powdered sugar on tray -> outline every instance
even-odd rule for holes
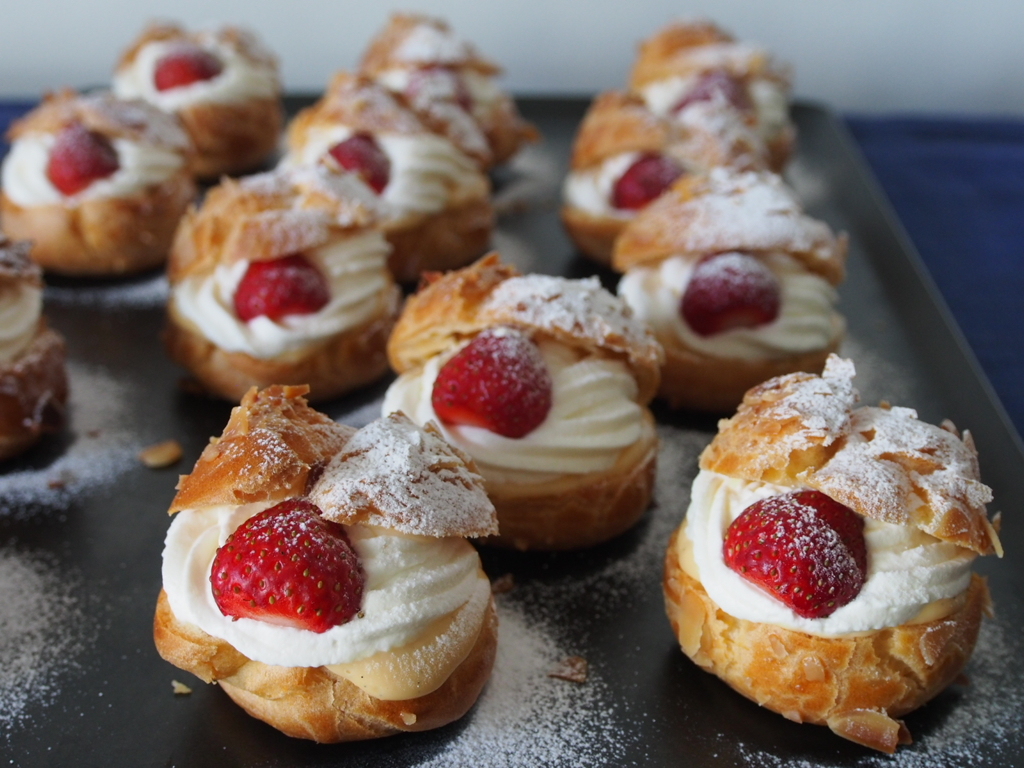
[[[9,733],[11,728],[24,720],[31,705],[40,703],[45,707],[58,696],[60,682],[76,664],[75,659],[85,647],[87,625],[72,592],[71,580],[54,565],[41,556],[23,552],[9,545],[0,549],[0,729]]]
[[[101,308],[140,308],[161,307],[166,305],[169,295],[169,286],[164,272],[144,278],[116,284],[89,286],[82,285],[60,286],[48,285],[45,291],[44,300],[47,304],[86,306]]]
[[[0,473],[0,515],[19,520],[43,510],[65,509],[84,492],[111,481],[137,464],[136,453],[138,449],[131,434],[126,427],[122,404],[126,401],[125,386],[101,369],[69,362],[71,423],[63,435],[55,435],[46,439],[56,441],[67,438],[70,442],[56,460],[44,467],[16,469]]]

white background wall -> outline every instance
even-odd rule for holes
[[[0,97],[33,97],[61,85],[83,86],[106,83],[116,57],[150,19],[173,19],[192,27],[213,22],[241,22],[256,30],[280,57],[286,89],[320,91],[333,70],[353,67],[370,36],[381,27],[391,9],[413,10],[443,16],[486,55],[504,66],[506,87],[518,94],[586,94],[623,85],[638,42],[671,18],[701,15],[710,17],[743,38],[762,43],[795,67],[797,95],[825,101],[841,111],[1024,114],[1024,0],[717,0],[713,3],[688,0],[503,0],[413,0],[403,3],[337,0],[133,0],[2,0],[0,18]]]

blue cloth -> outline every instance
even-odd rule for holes
[[[1008,120],[888,118],[849,117],[846,121],[871,167],[913,241],[1020,434],[1024,434],[1024,215],[1024,121]]]

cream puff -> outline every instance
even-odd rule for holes
[[[630,89],[639,95],[654,113],[677,120],[688,120],[687,113],[703,109],[710,102],[730,109],[753,126],[764,145],[768,167],[780,172],[792,153],[795,137],[795,129],[789,115],[791,80],[789,69],[775,61],[767,51],[755,45],[739,41],[708,21],[672,23],[642,43],[630,77]]]
[[[485,170],[508,161],[525,143],[539,139],[537,129],[521,117],[511,97],[500,88],[496,81],[501,69],[480,55],[473,45],[458,37],[445,21],[427,16],[397,13],[392,15],[387,26],[371,43],[361,60],[359,71],[405,99],[427,124],[442,133],[456,134],[462,149],[478,159]]]
[[[647,328],[636,320],[626,306],[602,288],[596,278],[573,280],[543,275],[522,275],[492,254],[469,267],[446,275],[429,275],[418,293],[409,298],[387,346],[390,363],[399,376],[384,396],[383,413],[402,411],[419,424],[435,422],[447,441],[474,459],[497,511],[501,536],[491,542],[520,549],[560,550],[590,546],[619,535],[638,521],[648,507],[654,478],[658,441],[648,404],[657,389],[662,350]]]
[[[972,652],[983,615],[991,611],[987,585],[970,570],[976,556],[1002,552],[998,536],[985,511],[992,491],[980,481],[977,454],[969,432],[960,435],[949,421],[939,427],[919,421],[912,408],[857,406],[853,363],[832,355],[821,376],[798,372],[769,380],[748,392],[735,417],[721,422],[718,434],[702,455],[685,519],[665,553],[664,593],[669,617],[685,655],[747,697],[793,721],[826,725],[842,737],[888,753],[910,740],[901,717],[933,698],[958,676]]]
[[[399,414],[357,430],[336,423],[307,405],[301,387],[276,387],[247,393],[219,437],[204,450],[191,474],[182,477],[169,511],[174,515],[164,543],[161,590],[154,620],[154,640],[162,658],[220,687],[246,711],[288,735],[323,742],[351,741],[436,728],[460,718],[475,702],[491,672],[496,652],[497,620],[489,581],[468,538],[495,532],[494,511],[470,462],[443,442],[431,428],[421,429]]]
[[[586,255],[606,265],[610,263],[615,241],[630,220],[685,173],[705,173],[716,166],[727,166],[743,170],[763,168],[763,145],[757,135],[741,120],[730,119],[716,102],[704,102],[686,113],[685,119],[672,120],[654,115],[637,95],[611,91],[599,95],[590,106],[574,140],[569,173],[563,185],[562,222],[577,248]]]
[[[659,394],[673,406],[716,412],[732,412],[749,388],[773,376],[795,371],[820,372],[828,355],[837,349],[845,330],[845,321],[835,308],[838,298],[835,287],[843,280],[847,247],[846,235],[836,236],[825,223],[806,216],[794,192],[775,174],[715,168],[708,174],[683,177],[667,192],[641,212],[620,235],[615,246],[612,265],[624,274],[617,291],[643,322],[648,322],[667,353]]]
[[[274,383],[310,385],[312,398],[325,401],[379,378],[387,369],[385,342],[399,310],[400,291],[387,270],[389,246],[375,225],[377,199],[354,174],[331,173],[318,167],[277,170],[236,181],[228,179],[209,191],[201,208],[190,210],[178,229],[168,267],[170,293],[165,341],[171,358],[190,370],[210,394],[236,401],[252,386],[264,387]]]
[[[43,290],[41,269],[29,259],[30,243],[14,243],[0,232],[0,461],[13,457],[35,444],[44,434],[57,431],[63,426],[68,392],[64,340],[59,334],[49,328],[42,314]]]
[[[283,122],[280,79],[277,60],[250,31],[228,26],[215,30],[189,32],[174,24],[159,24],[148,27],[122,56],[113,75],[113,90],[119,97],[143,99],[164,111],[178,116],[194,142],[197,154],[192,170],[201,178],[216,178],[223,174],[236,174],[256,169],[270,158],[276,150]]]
[[[7,134],[12,148],[3,163],[0,220],[9,237],[33,240],[32,259],[48,271],[69,275],[118,275],[151,269],[165,262],[177,223],[197,193],[190,169],[193,146],[178,121],[143,102],[122,100],[105,91],[82,96],[68,89],[45,97],[38,107],[12,125]]]
[[[331,170],[357,173],[376,192],[382,204],[381,226],[392,248],[388,266],[398,282],[416,282],[422,270],[446,270],[466,265],[487,250],[494,222],[489,179],[451,137],[435,133],[388,91],[369,79],[341,72],[334,77],[325,95],[314,105],[300,112],[289,126],[283,166],[322,165]]]

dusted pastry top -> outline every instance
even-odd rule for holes
[[[807,269],[798,261],[784,253],[769,253],[759,257],[776,278],[780,289],[779,314],[772,322],[754,327],[738,327],[709,336],[699,335],[689,325],[679,309],[696,263],[681,256],[672,257],[652,266],[637,267],[628,271],[619,282],[618,292],[641,320],[649,324],[660,338],[676,338],[687,347],[711,356],[755,360],[782,357],[826,348],[842,336],[846,323],[835,308],[839,295],[828,281]]]
[[[150,27],[130,50],[124,54],[114,74],[113,89],[121,98],[141,98],[167,112],[172,112],[201,103],[231,104],[256,99],[277,99],[281,89],[276,59],[251,32],[233,27],[188,33],[172,24]],[[166,56],[179,50],[184,44],[194,45],[215,55],[223,67],[214,77],[160,91],[154,82],[158,62]]]
[[[46,97],[41,105],[13,125],[8,133],[11,149],[4,161],[2,171],[3,190],[9,199],[24,207],[58,204],[75,205],[84,200],[128,197],[161,183],[186,169],[192,151],[190,139],[176,120],[142,101],[122,101],[106,91],[80,96],[71,91],[63,91]],[[73,123],[79,123],[109,140],[116,154],[118,166],[112,175],[95,181],[73,195],[65,195],[48,179],[47,168],[59,132]]]
[[[693,483],[684,534],[679,540],[681,557],[689,550],[693,560],[683,557],[684,570],[691,561],[692,576],[701,582],[711,599],[732,617],[830,637],[897,626],[913,622],[936,620],[956,609],[955,598],[963,594],[971,581],[971,565],[977,553],[926,534],[915,527],[866,518],[864,528],[868,567],[866,581],[855,598],[825,618],[802,618],[786,605],[755,586],[727,566],[723,556],[723,544],[727,527],[748,507],[758,500],[791,492],[793,488],[766,483],[746,481],[702,470]],[[921,505],[923,500],[912,494],[907,503]]]
[[[42,313],[43,297],[42,270],[29,260],[30,242],[14,243],[0,232],[0,366],[15,360],[30,344],[36,335]]]
[[[605,471],[614,466],[621,452],[640,438],[644,424],[643,409],[636,401],[638,386],[622,361],[594,356],[580,356],[557,342],[542,341],[538,347],[552,379],[552,402],[546,420],[524,437],[510,438],[480,427],[444,423],[433,410],[431,399],[435,380],[443,364],[459,351],[461,346],[427,361],[423,367],[402,374],[387,390],[382,408],[384,414],[402,410],[418,423],[435,422],[447,441],[472,457],[486,479],[501,482],[537,482],[560,475]]]

